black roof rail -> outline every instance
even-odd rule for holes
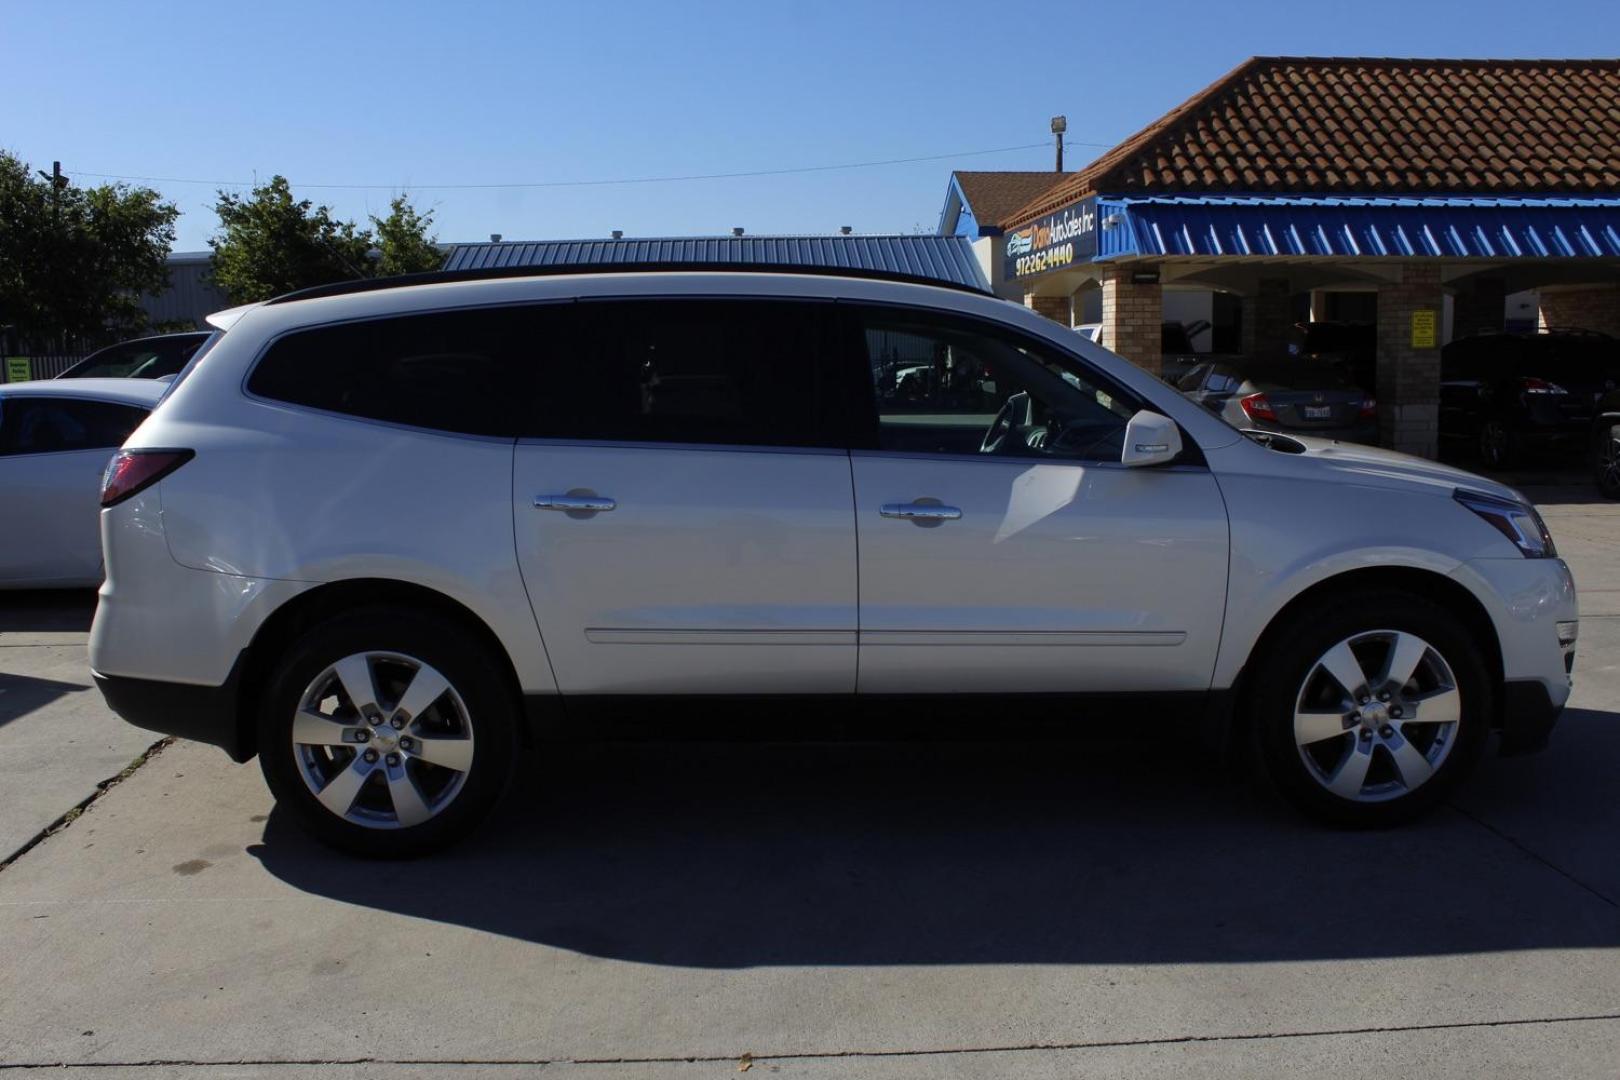
[[[650,273],[719,272],[827,276],[930,286],[983,296],[995,296],[992,292],[946,279],[871,268],[740,262],[696,262],[573,264],[557,264],[546,266],[516,266],[428,272],[336,282],[286,293],[265,301],[270,305],[313,299],[366,293],[422,285],[475,281],[557,276]]]

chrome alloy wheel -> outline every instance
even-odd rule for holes
[[[326,668],[305,689],[292,725],[292,743],[299,774],[315,798],[332,813],[352,823],[376,829],[396,829],[422,824],[449,806],[462,789],[474,758],[472,722],[461,696],[437,670],[418,659],[398,653],[370,652],[351,655]]]
[[[1601,491],[1610,498],[1620,498],[1620,427],[1613,427],[1600,443],[1597,456],[1596,480]]]
[[[1452,670],[1438,651],[1417,635],[1393,630],[1376,630],[1355,635],[1330,648],[1310,669],[1297,695],[1293,725],[1297,749],[1312,778],[1334,794],[1354,802],[1382,802],[1399,797],[1421,786],[1440,768],[1456,742],[1462,702]]]

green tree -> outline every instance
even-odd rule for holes
[[[75,338],[93,342],[145,328],[147,320],[138,298],[168,285],[166,259],[174,239],[179,210],[148,188],[111,184],[85,188],[68,183],[58,188],[17,157],[0,151],[0,326],[9,326],[29,347],[50,349],[75,347]]]
[[[279,294],[332,282],[372,276],[372,234],[352,223],[335,220],[328,207],[293,199],[288,181],[279,174],[244,197],[220,191],[214,208],[220,220],[220,230],[209,242],[213,250],[212,277],[235,304],[268,299]]]
[[[436,243],[436,237],[429,235],[434,212],[419,213],[404,194],[391,199],[389,215],[385,218],[371,217],[379,256],[376,265],[377,274],[385,276],[425,272],[440,269],[444,258]]]

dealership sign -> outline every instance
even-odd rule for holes
[[[1097,253],[1097,220],[1096,197],[1090,197],[1044,217],[1021,229],[1006,234],[1004,273],[1006,279],[1027,278],[1091,258]]]

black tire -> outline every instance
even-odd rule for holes
[[[1254,751],[1266,777],[1288,802],[1309,816],[1334,825],[1357,828],[1385,827],[1414,819],[1441,803],[1476,765],[1485,746],[1495,703],[1491,672],[1468,630],[1447,610],[1425,599],[1396,590],[1341,594],[1295,614],[1268,634],[1245,679],[1244,714],[1248,721]],[[1379,803],[1355,801],[1328,790],[1295,740],[1294,709],[1318,661],[1339,643],[1376,631],[1392,631],[1415,635],[1428,643],[1450,668],[1460,700],[1459,718],[1450,736],[1450,748],[1428,779]],[[1356,740],[1360,730],[1351,727],[1344,739]],[[1374,763],[1387,752],[1374,747]],[[1330,738],[1327,753],[1339,753]]]
[[[1620,499],[1620,424],[1603,423],[1593,438],[1593,457],[1594,479],[1600,493],[1611,499]]]
[[[460,624],[406,609],[377,607],[354,610],[310,629],[288,649],[259,698],[258,741],[260,766],[279,806],[318,841],[350,853],[377,858],[405,858],[429,853],[461,839],[485,818],[507,787],[519,747],[517,708],[504,671]],[[423,661],[445,677],[464,710],[440,696],[432,710],[419,714],[429,724],[442,715],[455,717],[446,723],[469,727],[474,740],[470,763],[459,780],[442,807],[424,821],[407,826],[377,827],[342,818],[322,805],[304,777],[307,766],[293,744],[293,722],[308,687],[329,668],[344,658],[367,653],[393,653]],[[387,793],[387,777],[366,779],[359,800],[373,800]],[[403,763],[421,785],[446,775],[427,768],[418,760]],[[384,667],[375,667],[378,704],[390,708]],[[340,756],[361,754],[358,746],[326,752]],[[344,698],[339,697],[338,715],[353,716]],[[392,738],[385,722],[371,729]]]
[[[1487,420],[1481,426],[1478,434],[1477,449],[1480,460],[1485,468],[1495,471],[1510,469],[1518,462],[1519,450],[1514,435],[1504,422],[1497,420]]]

